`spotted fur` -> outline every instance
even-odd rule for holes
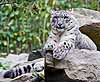
[[[53,50],[53,58],[58,59],[58,60],[63,59],[66,55],[67,53],[68,55],[69,50],[73,48],[86,49],[93,50],[97,50],[97,48],[94,42],[87,36],[83,34],[79,31],[79,26],[78,22],[74,16],[70,13],[64,10],[52,10],[51,13],[51,20],[50,18],[51,26],[51,31],[48,38],[46,43],[44,47],[44,49],[49,50]]]
[[[18,76],[23,75],[21,74],[31,73],[32,71],[39,72],[43,71],[44,69],[44,61],[40,61],[42,62],[38,62],[34,63],[34,62],[23,66],[19,66],[15,67],[10,70],[6,71],[3,76],[3,78],[11,78],[12,79],[17,77]]]

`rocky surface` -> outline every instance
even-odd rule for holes
[[[56,60],[53,61],[53,65],[48,65],[50,68],[50,66],[55,68],[58,69],[64,69],[66,73],[66,74],[70,79],[74,79],[73,80],[73,82],[77,82],[78,81],[74,81],[74,80],[78,80],[86,82],[90,82],[94,81],[94,82],[98,81],[100,82],[100,52],[98,51],[93,51],[82,49],[83,50],[73,49],[75,50],[71,50],[67,55],[65,59],[60,61]]]
[[[0,58],[0,64],[5,65],[7,65],[8,69],[7,67],[6,70],[2,69],[0,69],[0,82],[34,82],[35,79],[35,82],[39,82],[40,78],[39,80],[38,76],[34,75],[36,76],[33,76],[32,73],[35,73],[33,69],[33,72],[29,73],[23,74],[22,75],[17,77],[13,79],[7,78],[3,78],[3,76],[6,71],[18,66],[18,67],[27,65],[34,62],[35,63],[39,62],[44,61],[44,58],[40,58],[40,55],[38,50],[36,53],[34,51],[34,56],[32,58],[28,58],[30,57],[30,54],[24,53],[18,54],[20,55],[14,54],[10,54],[5,58]],[[37,75],[38,73],[41,77],[41,74],[44,75],[44,71],[40,72],[36,72]],[[39,57],[36,56],[39,55]],[[30,61],[27,60],[31,59],[30,60]]]
[[[42,49],[38,49],[36,50],[32,50],[34,51],[30,52],[28,59],[28,61],[30,61],[35,60],[35,59],[44,57],[44,51]]]
[[[85,25],[80,28],[80,31],[88,36],[94,41],[97,46],[99,51],[100,51],[100,23],[93,23],[89,25]]]
[[[82,8],[72,8],[74,9],[70,9],[69,12],[71,12],[76,18],[78,20],[81,32],[89,36],[96,44],[98,48],[99,51],[100,49],[100,12],[93,10]]]
[[[78,20],[79,24],[80,27],[85,25],[89,25],[93,23],[97,23],[100,22],[100,12],[97,11],[84,8],[74,8],[69,10],[67,10],[73,14],[71,15],[74,15],[77,20]]]

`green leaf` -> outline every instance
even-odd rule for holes
[[[29,36],[32,37],[33,35],[33,33],[29,33]]]
[[[7,41],[3,41],[4,46],[7,46]]]
[[[16,10],[15,15],[18,15],[19,13],[19,11],[17,11]]]
[[[22,39],[22,37],[19,37],[18,36],[17,41],[21,41]]]
[[[8,26],[11,26],[14,22],[14,20],[11,20],[8,24]]]
[[[1,40],[0,42],[0,46],[2,44]]]
[[[14,17],[15,15],[15,13],[13,11],[10,15],[10,17]]]
[[[10,44],[9,46],[10,48],[14,46],[14,44]]]
[[[22,42],[25,42],[26,41],[26,37],[25,36],[22,40]]]

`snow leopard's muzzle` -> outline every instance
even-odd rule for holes
[[[59,29],[65,29],[65,25],[58,23],[60,24],[57,24],[56,28]]]

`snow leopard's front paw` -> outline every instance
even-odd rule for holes
[[[64,44],[66,43],[60,43],[53,51],[53,58],[58,59],[56,60],[60,60],[64,58],[65,58],[65,57],[69,51],[69,48]]]

